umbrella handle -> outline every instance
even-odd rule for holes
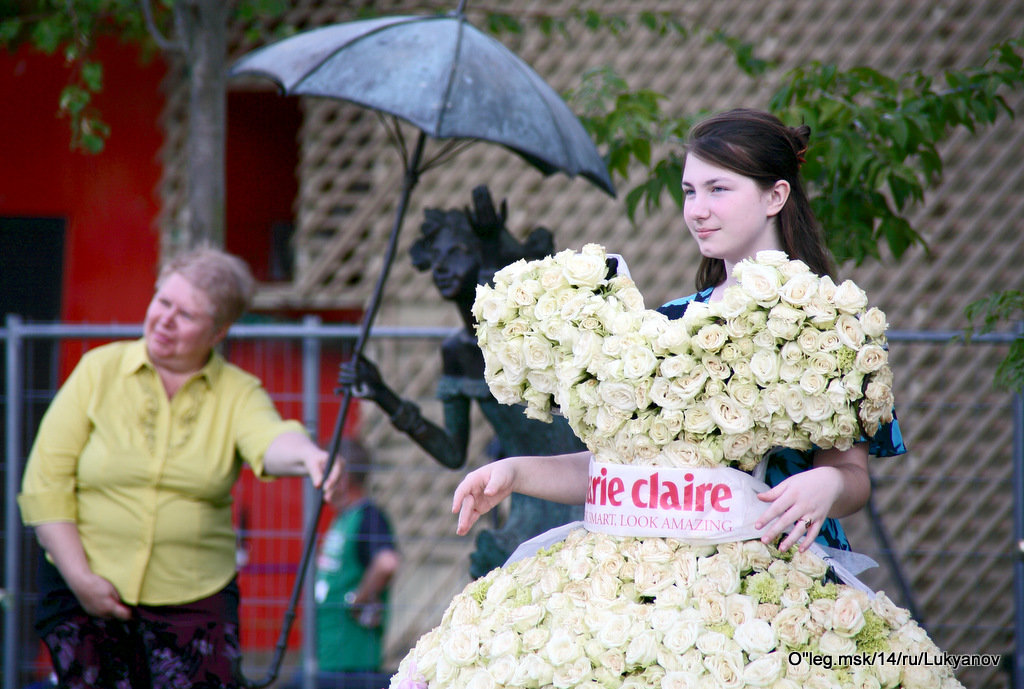
[[[316,504],[313,515],[305,527],[302,555],[298,567],[288,607],[285,611],[281,630],[270,665],[264,678],[250,681],[242,672],[240,654],[232,663],[233,674],[240,687],[247,689],[261,689],[276,681],[287,649],[287,643],[294,621],[304,580],[317,538],[317,528],[323,509],[323,483],[315,492]],[[374,320],[379,310],[385,284],[394,261],[401,227],[412,190],[418,181],[420,163],[426,140],[426,134],[421,130],[413,153],[405,168],[403,188],[384,258],[384,262],[362,322],[352,356],[357,359],[363,352]],[[333,468],[340,446],[342,433],[353,395],[350,389],[345,392],[332,434],[324,473],[325,481]]]

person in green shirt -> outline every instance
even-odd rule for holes
[[[372,469],[372,459],[364,447],[353,439],[343,438],[339,450],[345,469],[329,502],[337,513],[323,537],[316,564],[314,591],[316,609],[317,689],[380,689],[387,686],[390,677],[381,670],[390,588],[400,564],[400,557],[387,516],[368,496],[365,483]],[[295,677],[290,687],[302,687],[301,678]]]
[[[258,477],[306,475],[320,485],[328,454],[311,441],[300,422],[283,421],[258,379],[224,360],[215,349],[251,300],[255,282],[243,260],[217,249],[202,248],[171,259],[159,274],[140,340],[103,345],[86,353],[57,393],[42,420],[26,466],[18,502],[24,523],[33,527],[45,554],[39,569],[40,601],[36,608],[36,630],[48,648],[60,686],[159,689],[184,686],[236,687],[239,657],[238,602],[231,492],[245,462]],[[330,496],[340,466],[324,487]]]

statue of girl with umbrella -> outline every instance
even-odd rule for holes
[[[441,343],[442,371],[437,393],[444,406],[444,429],[424,418],[415,404],[398,396],[384,381],[376,366],[363,356],[342,365],[338,382],[355,396],[371,400],[388,414],[394,426],[407,434],[442,465],[455,470],[465,465],[469,434],[471,402],[475,400],[494,430],[497,449],[492,459],[510,455],[551,455],[582,450],[584,446],[561,416],[549,424],[527,418],[519,408],[497,403],[485,383],[483,358],[476,339],[472,307],[477,283],[487,283],[496,271],[515,260],[540,258],[553,252],[553,239],[549,230],[536,227],[522,244],[505,227],[507,208],[503,201],[500,213],[495,207],[486,185],[473,189],[473,209],[426,209],[420,237],[409,250],[414,265],[419,271],[431,270],[434,283],[443,298],[455,304],[464,326]],[[582,518],[582,507],[559,504],[516,493],[511,499],[507,520],[500,528],[479,532],[469,570],[474,579],[501,565],[520,543],[551,528]]]

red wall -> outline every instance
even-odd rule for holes
[[[106,148],[99,156],[70,151],[69,121],[57,117],[59,95],[70,76],[60,60],[22,49],[14,53],[0,52],[0,194],[0,216],[57,216],[66,218],[62,319],[75,322],[140,322],[152,290],[159,243],[154,221],[158,209],[156,191],[160,170],[157,154],[162,141],[158,123],[164,101],[158,87],[166,69],[158,59],[141,65],[137,51],[112,41],[101,42],[97,55],[104,63],[104,90],[94,100],[112,129]]]

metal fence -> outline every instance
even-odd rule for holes
[[[57,387],[85,350],[106,341],[140,336],[141,325],[88,325],[23,323],[17,316],[8,316],[0,333],[4,345],[2,438],[5,450],[0,470],[4,484],[2,517],[3,565],[3,686],[17,689],[43,676],[48,664],[30,624],[35,600],[33,576],[38,549],[28,529],[22,526],[16,503],[24,462],[39,419]],[[236,520],[242,536],[239,545],[243,646],[249,675],[254,676],[276,642],[297,567],[302,539],[316,494],[305,481],[282,480],[269,486],[245,473],[235,490]],[[295,324],[240,324],[233,327],[225,344],[225,357],[260,377],[285,418],[300,418],[315,437],[328,438],[339,401],[332,387],[337,365],[359,333],[356,325],[325,325],[313,316]],[[437,559],[461,557],[465,551],[446,547],[450,537],[420,524],[403,535],[402,516],[398,515],[398,541],[413,541],[403,568],[421,571],[404,575],[402,609],[392,613],[403,630],[390,635],[390,658],[402,657],[413,639],[435,623],[442,597],[427,588],[430,576],[424,574],[428,565],[414,553],[428,551]],[[1018,670],[1024,660],[1024,577],[1018,544],[1024,543],[1024,501],[1014,498],[1024,496],[1024,407],[1018,394],[1004,406],[1013,435],[1012,459],[1013,551],[996,553],[996,563],[1013,563],[1012,595],[1015,612],[1011,628],[998,630],[1003,638],[1016,639],[1007,647],[986,650],[1006,654]],[[892,545],[883,524],[869,513],[875,547],[864,549],[883,563],[888,587],[900,590],[903,605],[915,606],[915,578],[905,576],[900,562],[916,556]],[[284,680],[298,672],[309,687],[315,662],[312,617],[301,612],[311,608],[308,585],[281,676]],[[451,328],[375,327],[371,341],[388,343],[417,342],[433,349]],[[947,347],[957,333],[889,331],[889,341]],[[409,469],[385,464],[376,482],[399,493],[409,490],[403,482]],[[438,467],[420,468],[422,485],[444,485],[451,473]],[[1008,344],[1014,334],[992,334],[971,339],[971,348]],[[954,615],[939,620],[930,612],[929,622],[938,627],[961,628]],[[1003,671],[997,685],[1021,687],[1024,676],[1019,670],[1014,681]],[[993,674],[979,676],[977,686],[993,686]],[[459,561],[446,571],[465,569]],[[993,557],[978,550],[977,557]]]

